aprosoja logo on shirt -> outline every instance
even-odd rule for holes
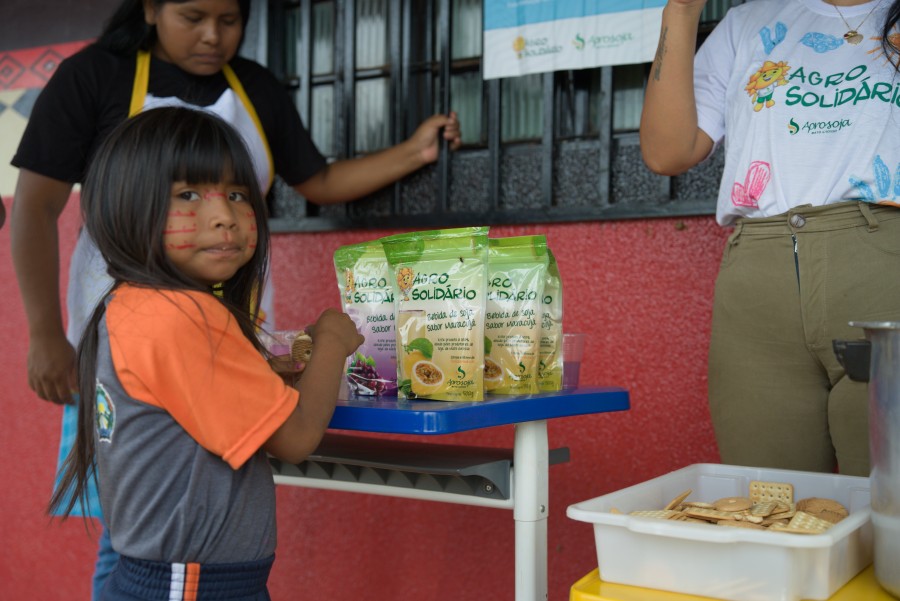
[[[851,119],[838,119],[827,121],[806,121],[802,127],[791,117],[788,126],[788,131],[792,136],[802,131],[809,134],[835,133],[853,125]]]

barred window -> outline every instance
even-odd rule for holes
[[[442,152],[439,161],[355,203],[322,207],[306,202],[289,187],[277,183],[272,198],[273,231],[310,231],[373,227],[422,227],[576,221],[714,213],[722,160],[721,153],[683,176],[667,177],[652,174],[641,160],[637,131],[650,64],[572,70],[485,81],[482,77],[482,0],[270,0],[261,7],[266,14],[250,23],[266,48],[265,61],[289,91],[318,148],[330,160],[350,158],[382,149],[404,140],[432,113],[459,112],[464,147],[454,153]],[[743,0],[710,0],[701,19],[701,40],[730,7]]]

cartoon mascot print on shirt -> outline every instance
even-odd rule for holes
[[[754,104],[754,111],[759,112],[763,107],[770,108],[776,103],[773,99],[775,88],[788,83],[786,75],[790,68],[784,60],[777,63],[766,60],[757,72],[751,75],[745,89]]]

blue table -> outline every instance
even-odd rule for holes
[[[544,420],[556,418],[624,410],[629,408],[628,392],[619,387],[598,387],[525,396],[491,396],[488,400],[479,402],[455,402],[420,400],[405,400],[394,397],[359,397],[339,400],[329,427],[335,429],[385,433],[433,435],[449,434],[489,427]]]
[[[390,448],[366,453],[366,445],[378,444],[377,439],[356,437],[332,447],[323,445],[311,461],[331,466],[323,477],[311,477],[310,472],[273,461],[276,483],[280,484],[511,509],[515,523],[515,601],[547,601],[547,529],[550,452],[547,433],[547,419],[627,410],[630,404],[627,391],[618,387],[597,387],[518,397],[495,396],[481,402],[408,401],[394,397],[360,397],[339,399],[330,425],[332,429],[376,433],[424,435],[441,435],[512,424],[516,426],[511,461],[505,462],[512,484],[508,495],[498,498],[495,491],[467,494],[437,486],[395,485],[390,481],[409,476],[391,472],[389,464],[405,453],[415,465],[410,469],[419,473],[447,474],[449,469],[467,479],[465,465],[452,465],[453,456],[477,454],[477,449],[424,444],[406,453],[404,443],[392,444]],[[499,449],[482,449],[485,461],[498,466]],[[440,450],[431,464],[422,450]],[[376,476],[368,479],[360,475],[367,469]],[[387,458],[381,463],[372,457],[379,454]],[[352,457],[357,450],[362,459],[358,462]],[[329,457],[329,448],[335,456]]]

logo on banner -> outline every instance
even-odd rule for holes
[[[484,9],[483,26],[483,78],[490,79],[556,71],[649,62],[655,54],[666,0],[643,0],[639,2],[624,2],[620,0],[486,0],[481,3]]]
[[[634,35],[630,32],[624,32],[626,33],[602,35],[592,35],[585,39],[580,33],[576,34],[571,43],[576,50],[581,51],[588,45],[595,50],[607,50],[620,47],[626,44],[634,42]]]
[[[604,35],[591,35],[588,41],[594,49],[606,49],[615,48],[634,41],[634,37],[630,31],[625,33]]]
[[[545,37],[529,38],[527,39],[522,36],[517,36],[513,41],[513,49],[516,53],[518,58],[522,59],[553,54],[557,54],[562,52],[562,47],[558,45],[552,45],[549,38]]]

